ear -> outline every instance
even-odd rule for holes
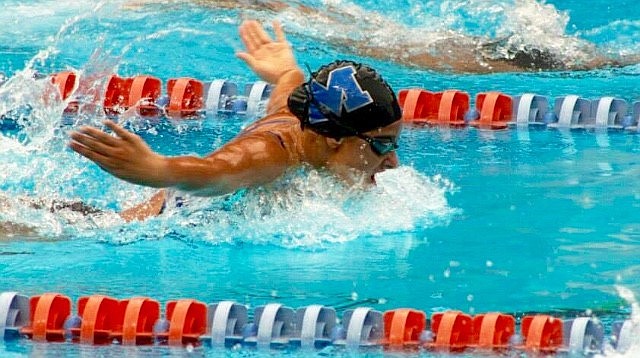
[[[326,141],[329,148],[334,149],[338,148],[343,142],[343,138],[337,139],[326,137]]]

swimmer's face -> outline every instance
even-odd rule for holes
[[[395,150],[379,155],[365,139],[354,137],[348,137],[342,139],[331,154],[327,163],[327,167],[339,177],[352,184],[364,184],[366,185],[375,184],[375,175],[387,169],[396,168],[399,164],[397,155]],[[402,129],[402,121],[398,121],[388,126],[363,133],[366,136],[375,140],[378,139],[388,143],[389,141],[397,143]]]

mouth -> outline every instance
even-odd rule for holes
[[[384,172],[386,169],[387,168],[380,167],[373,171],[369,178],[371,183],[375,185],[376,185],[376,178],[375,178],[377,174]]]

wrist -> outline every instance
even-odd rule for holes
[[[175,180],[173,171],[171,169],[170,158],[160,155],[156,155],[156,158],[154,158],[152,168],[153,178],[154,178],[152,183],[149,183],[151,187],[162,188],[171,186],[175,185]]]
[[[304,74],[299,67],[294,67],[296,68],[289,69],[283,72],[274,84],[278,85],[285,83],[289,83],[297,85],[296,86],[304,82]]]

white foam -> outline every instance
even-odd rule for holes
[[[28,149],[35,150],[41,149],[44,144],[50,141],[55,126],[60,123],[57,120],[51,122],[50,118],[60,118],[65,106],[60,100],[54,88],[48,80],[37,80],[33,79],[34,72],[28,67],[11,78],[0,87],[0,115],[6,115],[13,118],[19,124],[24,126],[24,133],[33,143]],[[10,143],[10,139],[3,139]]]
[[[633,324],[630,336],[637,338],[625,352],[618,352],[615,348],[610,345],[606,345],[604,355],[597,355],[597,357],[628,358],[634,358],[640,356],[640,338],[640,305],[633,291],[627,287],[620,285],[615,286],[619,296],[627,302],[631,307],[631,315],[630,320]]]
[[[569,14],[558,10],[551,4],[534,0],[497,0],[489,2],[482,0],[452,1],[441,1],[438,5],[415,1],[398,5],[388,4],[388,11],[381,13],[367,9],[347,0],[323,0],[323,8],[312,12],[302,11],[298,6],[291,6],[276,16],[287,25],[287,30],[340,45],[350,45],[353,41],[375,48],[396,47],[401,46],[411,52],[424,52],[430,45],[440,42],[472,47],[496,41],[498,46],[488,49],[488,56],[494,58],[511,58],[517,50],[528,51],[532,49],[545,50],[567,65],[576,65],[593,60],[599,53],[592,43],[568,33]]]
[[[640,34],[640,20],[621,19],[613,21],[602,26],[579,32],[577,35],[589,37],[597,37],[603,41],[602,46],[606,48],[607,52],[611,54],[615,57],[618,56],[622,58],[637,55],[640,51],[640,43],[636,40]]]
[[[176,215],[168,220],[175,231],[191,237],[201,237],[206,241],[214,243],[227,242],[245,242],[257,244],[271,244],[288,247],[321,247],[326,244],[349,241],[365,236],[378,236],[400,232],[409,232],[419,228],[446,225],[456,210],[448,206],[446,194],[453,191],[453,184],[440,177],[429,178],[409,167],[403,167],[377,175],[378,184],[376,188],[366,191],[347,188],[331,176],[313,170],[288,176],[268,187],[249,190],[242,195],[220,199],[192,199],[188,208],[176,211]]]

